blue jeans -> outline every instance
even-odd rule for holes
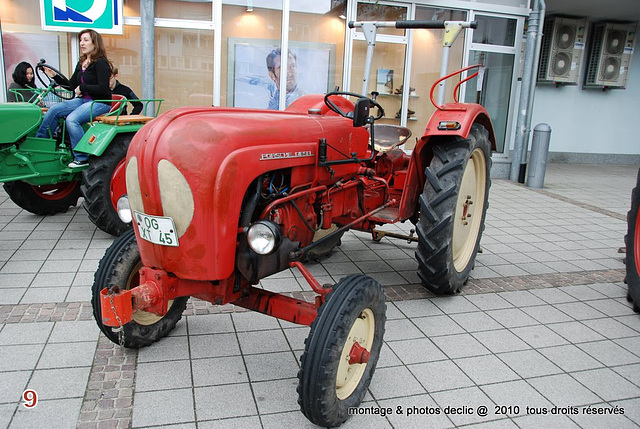
[[[69,134],[72,148],[73,150],[85,134],[81,124],[88,123],[90,119],[106,113],[110,110],[110,106],[102,103],[94,103],[92,108],[92,99],[76,98],[52,106],[45,115],[35,137],[45,138],[49,137],[55,130],[58,124],[59,119],[66,116],[66,128]],[[85,161],[89,155],[82,153],[76,153],[74,150],[74,159],[80,161]]]

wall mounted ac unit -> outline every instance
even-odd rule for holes
[[[586,18],[570,18],[559,16],[553,16],[546,19],[543,28],[544,32],[542,40],[541,51],[539,63],[538,78],[538,83],[574,84],[578,83],[581,60],[585,45]]]
[[[625,86],[634,49],[637,23],[598,22],[593,24],[587,58],[584,84],[585,88],[593,87],[602,88],[624,88]]]

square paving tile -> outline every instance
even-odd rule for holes
[[[403,340],[415,338],[423,338],[424,334],[408,319],[397,319],[395,320],[388,320],[385,325],[385,329],[384,338],[386,341]]]
[[[251,382],[291,378],[296,377],[299,369],[298,360],[290,350],[285,352],[269,353],[265,353],[257,355],[247,355],[244,358]]]
[[[243,359],[239,356],[233,356],[231,357],[221,357],[215,358],[195,359],[191,361],[192,372],[193,376],[193,385],[197,387],[227,384],[245,383],[248,382],[247,372]]]
[[[432,338],[432,340],[448,357],[453,359],[458,358],[475,356],[489,354],[489,350],[469,334],[458,334],[449,336],[437,337]]]
[[[37,323],[6,324],[0,333],[0,346],[9,345],[32,344],[42,344],[47,341],[53,327],[53,322],[41,322]]]
[[[530,347],[518,337],[506,329],[499,329],[499,330],[476,332],[472,334],[482,345],[494,353],[498,353],[529,349]]]
[[[466,298],[477,307],[482,310],[492,310],[506,308],[510,308],[514,305],[499,294],[495,293],[487,293],[485,294],[470,295]]]
[[[439,391],[474,386],[473,382],[452,360],[441,361],[412,365],[407,366],[409,369],[426,390],[427,392],[431,393]]]
[[[394,303],[401,312],[407,317],[411,319],[420,317],[442,315],[443,313],[431,300],[427,299],[415,299],[417,300],[398,301]]]
[[[405,365],[447,359],[447,356],[441,352],[429,338],[420,338],[416,339],[395,341],[390,341],[386,344],[392,349],[395,354]]]
[[[417,380],[415,376],[404,366],[399,367],[377,368],[369,388],[371,393],[376,400],[426,393],[424,389]]]
[[[281,329],[275,330],[243,332],[238,333],[238,338],[240,342],[241,349],[243,354],[257,354],[290,350],[289,344],[287,343],[285,335]]]
[[[136,392],[134,396],[134,403],[132,419],[132,427],[159,426],[180,423],[189,423],[195,421],[193,395],[191,387],[186,389],[180,389],[164,390],[148,392]],[[198,389],[196,389],[196,398],[198,394]]]
[[[189,334],[191,335],[200,334],[213,334],[234,332],[234,328],[230,314],[214,314],[210,315],[199,315],[187,317]]]
[[[198,335],[191,335],[189,340],[190,344],[191,356],[193,358],[197,358],[216,357],[240,355],[240,348],[235,333],[230,333],[228,334]]]
[[[610,339],[629,337],[635,337],[639,335],[639,332],[613,318],[604,318],[600,319],[595,319],[582,321],[583,324],[589,327],[603,336]]]
[[[637,398],[640,393],[640,388],[627,380],[609,368],[603,368],[586,371],[578,372],[571,374],[575,379],[595,393],[605,401],[610,401]]]
[[[515,380],[506,382],[482,386],[481,389],[497,404],[505,407],[505,410],[509,416],[514,417],[528,414],[527,407],[544,408],[551,408],[552,404],[526,382],[522,380]]]
[[[556,304],[555,307],[559,310],[577,320],[595,319],[605,317],[605,314],[597,310],[591,306],[585,303],[581,302],[573,302],[571,303],[566,303]]]
[[[546,326],[567,340],[573,343],[577,343],[602,340],[605,339],[604,337],[581,322],[573,322],[569,322],[550,324]]]
[[[528,382],[540,393],[551,402],[558,407],[579,406],[600,402],[600,398],[579,383],[568,374],[554,375],[529,379]]]
[[[484,312],[477,311],[475,312],[457,314],[453,314],[450,316],[454,321],[468,332],[473,333],[473,332],[494,330],[502,328],[502,326]]]
[[[191,387],[192,383],[191,378],[191,366],[189,360],[179,360],[177,361],[151,362],[147,363],[139,363],[137,367],[136,380],[136,392],[154,390],[178,389]]]
[[[30,345],[22,345],[10,346],[6,345],[0,346],[0,371],[31,370],[35,368],[37,363],[46,344],[32,344]]]
[[[445,297],[433,298],[431,300],[443,313],[451,315],[457,313],[463,313],[476,311],[480,310],[475,305],[464,296],[453,296],[449,297]]]
[[[465,333],[464,329],[457,324],[450,316],[446,315],[438,315],[440,316],[420,317],[411,319],[416,326],[426,335],[429,337]]]
[[[640,356],[640,337],[634,337],[632,338],[624,338],[615,340],[616,343],[621,346],[635,354],[635,355]]]
[[[511,331],[532,347],[535,348],[546,347],[565,344],[567,343],[567,341],[545,326],[541,325],[533,326],[514,328]]]
[[[41,399],[58,399],[83,397],[91,367],[80,367],[78,368],[63,368],[35,370],[31,379],[27,387],[36,391]]]
[[[603,366],[602,364],[584,352],[574,345],[564,345],[562,346],[558,346],[538,349],[538,351],[554,363],[567,372],[580,371],[589,369],[600,368]]]
[[[17,403],[21,398],[32,372],[30,371],[12,371],[10,372],[0,372],[0,403]]]
[[[550,305],[543,305],[541,306],[537,306],[527,307],[523,308],[523,311],[535,319],[539,322],[543,324],[553,323],[568,322],[574,320],[569,316]]]
[[[523,378],[537,377],[547,375],[557,374],[563,371],[536,350],[525,350],[498,354],[498,357]]]
[[[581,427],[564,415],[550,414],[543,415],[541,414],[531,414],[526,416],[515,418],[514,421],[520,429],[538,429],[542,428],[567,429],[579,429]]]
[[[76,428],[78,416],[79,416],[82,403],[82,398],[67,399],[40,400],[35,408],[29,409],[19,406],[11,424],[11,428],[55,428],[57,429]]]
[[[457,359],[454,361],[475,383],[479,385],[502,382],[519,379],[519,375],[514,372],[494,355],[488,355]]]
[[[507,328],[512,328],[526,326],[538,325],[540,323],[528,315],[522,310],[518,308],[511,309],[506,309],[492,310],[485,312],[503,326]]]
[[[496,419],[492,413],[494,404],[489,397],[476,386],[467,388],[437,392],[431,395],[441,408],[446,412],[446,407],[458,408],[464,411],[463,406],[473,406],[474,410],[473,414],[468,413],[462,414],[449,414],[448,416],[456,426],[474,423],[486,422],[490,418]],[[486,417],[479,416],[475,411],[479,406],[486,406],[489,413]]]
[[[51,368],[62,368],[88,366],[92,366],[96,349],[97,342],[78,342],[76,343],[55,343],[46,345],[38,364],[38,369]]]
[[[602,363],[606,366],[614,366],[628,364],[634,364],[640,362],[640,358],[610,340],[609,340],[595,342],[578,344],[578,347]]]
[[[262,414],[299,410],[298,399],[298,395],[296,391],[298,384],[298,378],[251,383],[259,412]]]
[[[557,288],[547,288],[543,289],[537,289],[529,291],[537,297],[550,304],[554,304],[570,302],[575,302],[577,299]]]
[[[139,363],[189,359],[189,342],[187,336],[170,336],[161,339],[159,342],[152,347],[145,347],[138,350],[137,362]],[[186,324],[181,325],[186,327]]]

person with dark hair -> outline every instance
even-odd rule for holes
[[[101,35],[92,29],[84,29],[78,35],[81,55],[68,85],[64,85],[55,72],[45,66],[45,73],[65,87],[75,92],[76,98],[52,106],[45,115],[35,137],[43,138],[51,136],[56,129],[59,119],[66,116],[66,128],[69,134],[72,149],[74,149],[84,134],[82,125],[90,121],[91,119],[106,113],[110,110],[110,101],[93,103],[94,100],[111,100],[109,81],[111,74],[111,67]],[[68,166],[73,168],[87,164],[87,154],[74,152],[74,159]]]
[[[280,76],[281,52],[280,48],[275,48],[266,58],[266,64],[269,75],[273,82],[269,87],[270,97],[269,103],[267,109],[279,110],[280,84]],[[286,106],[288,106],[295,100],[302,95],[304,95],[297,85],[297,57],[291,50],[288,53],[287,73],[286,88]]]
[[[22,101],[29,102],[37,98],[37,93],[33,90],[36,89],[34,70],[30,63],[22,61],[17,65],[12,75],[13,81],[8,88],[8,101],[11,102]],[[20,94],[16,94],[17,91]]]
[[[110,79],[109,84],[112,94],[118,94],[124,96],[128,102],[132,104],[133,108],[131,114],[136,115],[140,113],[143,109],[143,103],[139,101],[138,97],[131,88],[121,83],[117,79],[119,71],[117,67],[112,65],[112,71]],[[123,110],[122,114],[127,115],[127,107],[125,106]]]

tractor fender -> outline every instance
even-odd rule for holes
[[[11,143],[16,142],[37,129],[41,122],[42,118],[42,111],[40,107],[31,103],[21,102],[10,103],[0,103],[0,122],[3,126],[0,130],[0,143]]]
[[[430,141],[443,137],[456,136],[467,139],[473,124],[478,123],[487,129],[492,150],[496,150],[496,142],[494,129],[489,115],[484,107],[476,103],[462,104],[452,104],[444,104],[444,110],[437,109],[428,123],[423,135],[417,142],[410,159],[405,185],[400,203],[399,212],[400,219],[409,219],[415,215],[419,196],[423,190],[425,182],[424,170],[430,163],[433,156]],[[460,128],[456,130],[438,130],[438,124],[442,121],[455,121],[460,124]]]
[[[135,134],[142,126],[142,124],[135,124],[113,125],[96,122],[90,125],[81,139],[78,143],[74,151],[84,153],[95,156],[101,156],[117,134]]]

